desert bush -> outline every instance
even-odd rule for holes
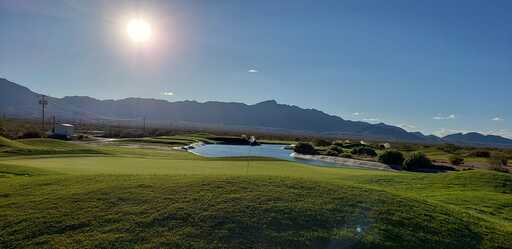
[[[507,166],[508,164],[508,158],[506,154],[497,152],[495,153],[493,153],[489,158],[489,163],[493,166]]]
[[[341,147],[348,149],[351,149],[361,147],[369,147],[371,146],[359,143],[348,143],[350,144],[345,144]]]
[[[327,149],[326,155],[333,156],[337,156],[341,153],[343,153],[343,148],[339,146],[335,145],[331,145],[330,147],[329,145],[328,151]]]
[[[315,139],[314,138],[313,143],[316,146],[323,147],[331,145],[331,142],[323,139]]]
[[[439,148],[442,152],[443,151],[447,153],[451,153],[451,154],[456,152],[462,149],[462,147],[452,144],[442,144],[444,145],[440,145]]]
[[[310,143],[300,142],[296,144],[293,151],[300,154],[311,155],[317,154],[317,153],[314,147]]]
[[[339,146],[335,145],[330,145],[328,149],[334,151],[338,153],[342,153],[343,152],[343,148]]]
[[[339,155],[340,157],[345,158],[353,158],[352,154],[347,153],[343,153]]]
[[[403,164],[403,168],[406,169],[423,168],[432,166],[432,162],[424,153],[418,152],[413,152],[415,153],[411,153],[404,161]]]
[[[42,136],[41,132],[37,131],[25,131],[27,132],[23,132],[21,136],[19,136],[20,139],[24,139],[37,138],[41,138]]]
[[[331,156],[338,156],[339,154],[339,152],[331,149],[328,149],[326,153],[326,155]]]
[[[474,151],[469,154],[470,156],[484,158],[490,158],[491,154],[489,151],[481,150],[476,150],[478,151]]]
[[[462,165],[464,162],[464,158],[460,156],[456,155],[453,155],[449,157],[449,162],[453,165]]]
[[[0,136],[4,137],[8,137],[8,135],[9,135],[7,131],[4,127],[0,127]]]
[[[351,150],[351,154],[357,155],[361,155],[372,156],[372,157],[377,156],[377,154],[374,149],[373,149],[369,147],[356,147]]]
[[[402,151],[406,151],[408,152],[417,150],[417,148],[416,147],[409,144],[402,144],[398,146],[398,150]]]
[[[378,159],[379,161],[385,164],[392,165],[402,165],[402,164],[404,161],[405,160],[403,155],[401,152],[393,150],[389,150],[380,155]]]

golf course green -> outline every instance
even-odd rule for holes
[[[187,152],[118,147],[114,145],[95,146],[45,139],[11,141],[3,138],[0,142],[0,248],[394,248],[462,248],[512,248],[512,175],[488,170],[475,170],[435,174],[340,168],[324,168],[265,158],[228,158],[206,159]]]

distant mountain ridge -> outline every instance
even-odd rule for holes
[[[512,147],[512,140],[500,136],[492,135],[485,135],[478,133],[474,132],[470,132],[465,134],[459,133],[448,135],[442,138],[444,142],[463,145],[478,146],[488,146],[490,145],[498,147]]]
[[[500,137],[490,137],[482,135],[478,138],[471,134],[466,140],[465,135],[445,138],[441,138],[431,135],[427,136],[417,132],[408,132],[401,128],[383,123],[374,124],[358,121],[345,120],[338,116],[330,115],[315,109],[305,109],[292,105],[279,104],[274,100],[269,100],[252,105],[248,105],[243,103],[210,101],[202,103],[194,101],[181,101],[171,102],[164,100],[141,98],[128,98],[117,100],[100,100],[85,96],[69,96],[61,98],[48,97],[48,112],[64,120],[123,120],[138,119],[145,117],[149,120],[168,122],[183,122],[204,125],[215,125],[225,127],[243,127],[263,129],[278,129],[282,131],[288,131],[303,132],[334,136],[377,140],[398,141],[420,143],[441,143],[446,142],[469,145],[488,146],[512,146],[512,140]],[[40,117],[41,110],[38,101],[40,95],[25,87],[4,79],[0,79],[0,112],[12,116],[33,118]]]

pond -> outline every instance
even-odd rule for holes
[[[208,144],[189,150],[189,151],[204,157],[241,157],[246,156],[267,157],[291,161],[303,163],[312,165],[328,167],[340,166],[334,163],[324,162],[316,160],[306,160],[294,158],[290,154],[294,152],[291,150],[284,149],[285,145],[269,144],[263,144],[258,146],[236,145],[214,144]]]

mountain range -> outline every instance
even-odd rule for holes
[[[156,123],[168,123],[173,122],[207,126],[247,128],[266,130],[278,130],[282,132],[301,132],[320,135],[373,140],[397,141],[419,143],[450,143],[475,146],[485,146],[512,147],[512,140],[500,136],[483,135],[478,133],[454,134],[442,138],[432,135],[425,135],[419,132],[408,132],[401,128],[383,123],[371,124],[366,122],[346,120],[338,116],[330,115],[315,109],[306,109],[291,105],[279,104],[274,99],[255,104],[249,105],[243,103],[210,101],[202,103],[194,101],[181,101],[171,102],[163,100],[142,98],[128,98],[117,100],[100,100],[85,96],[73,96],[58,98],[48,96],[47,113],[57,116],[59,120],[79,120],[92,122],[102,120],[136,120],[144,117]],[[0,113],[15,117],[32,118],[39,118],[41,114],[41,108],[38,103],[40,95],[21,85],[0,78]]]

